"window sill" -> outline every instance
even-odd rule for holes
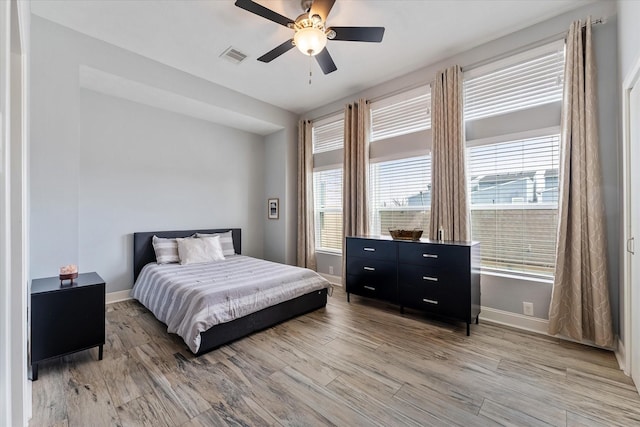
[[[543,284],[553,284],[553,278],[544,278],[533,276],[527,276],[525,275],[513,274],[493,271],[481,270],[481,275],[486,276],[491,276],[523,281],[540,283]]]
[[[327,249],[316,249],[316,254],[330,255],[342,257],[342,251],[333,250]]]

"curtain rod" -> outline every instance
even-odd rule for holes
[[[496,56],[470,64],[462,67],[462,71],[465,72],[470,70],[505,58],[549,43],[566,38],[568,30],[556,33],[544,38]],[[592,21],[592,25],[598,25],[607,23],[606,17],[601,17]],[[582,28],[586,28],[586,22],[582,27]]]
[[[327,113],[321,116],[308,119],[304,119],[313,122],[323,120],[332,116],[337,115],[344,112],[344,109],[340,109],[329,113]]]

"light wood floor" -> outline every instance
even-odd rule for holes
[[[640,425],[640,399],[631,381],[619,370],[613,353],[488,324],[472,325],[472,336],[465,336],[464,325],[431,320],[416,312],[400,315],[396,307],[356,297],[347,305],[345,294],[337,288],[325,309],[297,318],[197,358],[189,353],[180,338],[166,333],[166,328],[137,302],[129,301],[107,306],[107,341],[103,361],[97,361],[97,348],[40,365],[39,380],[33,383],[33,417],[30,426],[107,426],[328,425],[351,426],[459,425],[466,426],[484,425],[625,426]]]

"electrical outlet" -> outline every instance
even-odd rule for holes
[[[334,270],[333,266],[329,266],[329,274],[332,275],[334,274]]]
[[[523,302],[523,311],[525,315],[532,316],[534,315],[534,311],[533,304],[532,302]]]

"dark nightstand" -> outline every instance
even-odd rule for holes
[[[31,354],[32,380],[37,380],[38,374],[38,363],[51,358],[57,357],[98,346],[99,350],[99,360],[102,360],[105,337],[105,282],[96,272],[80,274],[73,284],[62,286],[58,277],[52,277],[32,280],[31,287]]]

